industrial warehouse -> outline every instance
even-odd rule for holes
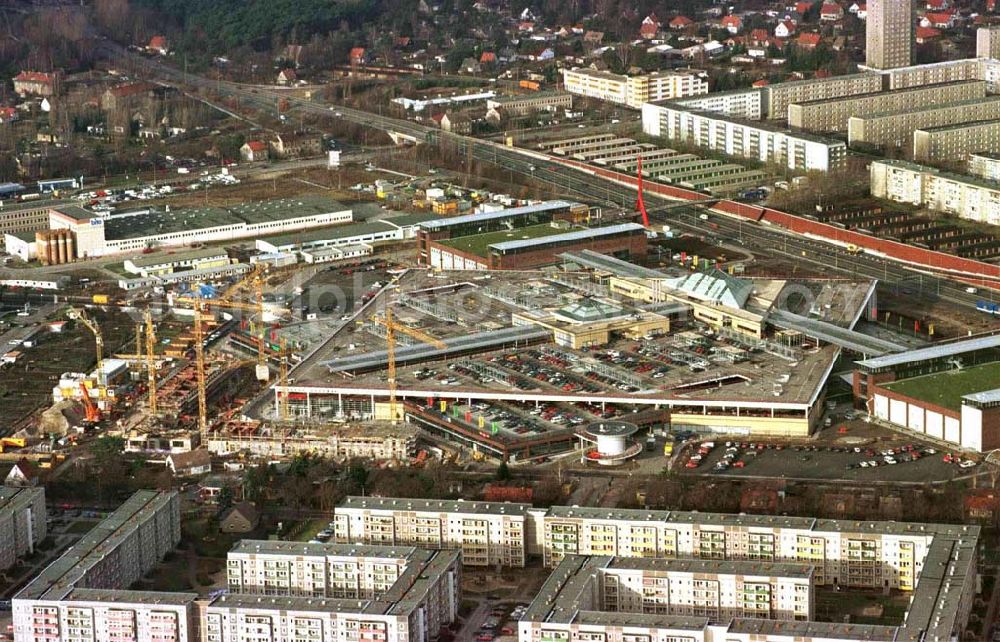
[[[541,271],[500,270],[408,272],[382,291],[355,323],[346,324],[291,372],[295,384],[276,387],[276,403],[285,404],[293,416],[318,419],[387,420],[407,415],[422,428],[465,445],[486,456],[512,460],[582,447],[596,464],[635,451],[631,436],[602,450],[599,421],[620,418],[647,430],[669,428],[749,435],[808,436],[814,431],[822,413],[824,387],[842,347],[871,357],[903,350],[898,345],[851,330],[873,305],[873,282],[742,279],[714,269],[656,271],[589,250],[559,253],[562,267]],[[394,385],[387,385],[384,373],[389,364],[383,308],[392,309],[393,320],[415,336],[396,334]],[[782,308],[793,294],[811,298],[813,303],[800,313]]]
[[[873,418],[949,445],[980,452],[987,452],[1000,447],[1000,337],[994,335],[952,342],[895,354],[890,354],[859,361],[854,374],[854,394],[859,403],[864,404]]]
[[[151,248],[242,239],[351,222],[353,218],[351,209],[328,198],[317,196],[311,196],[242,204],[233,206],[180,209],[148,209],[101,214],[72,204],[48,209],[48,230],[5,234],[5,244],[8,252],[26,261],[36,258],[47,264],[65,263],[84,258],[138,252]]]

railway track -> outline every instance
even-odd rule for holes
[[[137,67],[146,74],[163,82],[196,87],[239,99],[246,104],[277,113],[279,101],[286,101],[289,107],[308,114],[342,120],[378,130],[405,135],[419,141],[444,147],[480,162],[489,163],[548,185],[556,194],[610,207],[631,207],[636,199],[635,189],[558,163],[539,153],[507,147],[495,142],[454,134],[408,121],[348,107],[323,105],[305,99],[287,96],[261,87],[249,87],[236,83],[209,79],[187,73],[131,53],[105,41],[102,45],[108,54]],[[966,283],[934,274],[931,268],[912,266],[870,254],[851,255],[838,246],[762,224],[740,220],[712,212],[704,206],[687,206],[648,192],[651,221],[697,235],[709,234],[727,243],[742,245],[753,251],[779,255],[815,266],[825,272],[855,278],[877,279],[896,294],[945,302],[972,310],[983,296],[966,291],[970,286]],[[707,213],[711,229],[701,217]],[[988,296],[993,300],[996,294],[991,290]]]

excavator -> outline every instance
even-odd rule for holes
[[[80,387],[82,391],[82,397],[85,408],[85,417],[83,424],[85,428],[93,428],[101,419],[101,414],[99,409],[90,398],[89,390],[82,381]]]

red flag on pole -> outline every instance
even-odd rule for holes
[[[637,184],[638,194],[638,198],[636,206],[637,210],[641,213],[644,227],[649,227],[649,219],[644,202],[643,193],[642,160],[641,154],[639,155],[637,168],[638,176]]]

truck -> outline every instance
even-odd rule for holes
[[[109,302],[109,296],[105,294],[96,294],[92,296],[92,303],[99,305],[107,305]]]

